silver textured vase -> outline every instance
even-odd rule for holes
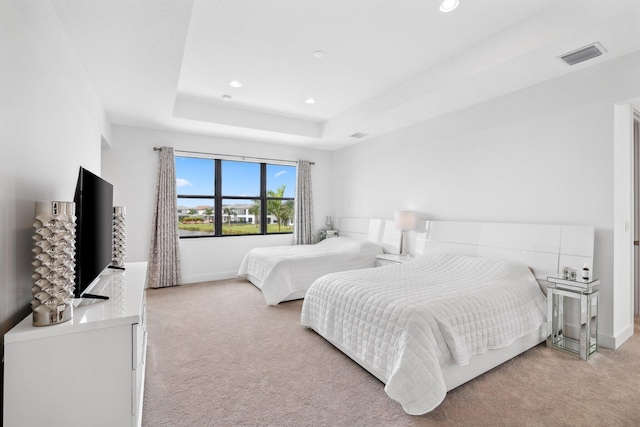
[[[34,268],[32,293],[34,297],[31,302],[34,326],[47,326],[65,322],[73,318],[73,303],[75,283],[75,240],[76,228],[75,203],[71,202],[54,201],[52,202],[36,202],[36,207],[33,239],[35,244],[32,250],[35,259],[32,264]]]
[[[112,258],[112,266],[120,268],[124,268],[126,255],[126,209],[122,206],[114,206],[113,219],[113,235]]]

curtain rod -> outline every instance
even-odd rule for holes
[[[217,153],[211,153],[191,151],[179,150],[175,150],[175,152],[183,153],[208,155],[230,157],[237,158],[245,160],[247,159],[258,160],[274,161],[287,162],[298,163],[295,161],[283,159],[264,158],[258,157],[252,157],[244,156],[232,155]],[[153,151],[159,151],[162,149],[159,147],[153,147]],[[315,165],[315,162],[310,162],[311,165]]]

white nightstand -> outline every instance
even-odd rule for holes
[[[402,257],[398,254],[384,254],[376,256],[376,267],[401,264],[415,260],[415,257],[411,256]]]
[[[338,231],[336,230],[321,230],[320,233],[320,241],[321,241],[328,238],[338,237]]]

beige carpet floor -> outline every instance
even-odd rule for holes
[[[640,426],[640,321],[636,319],[636,335],[615,351],[601,348],[587,363],[572,355],[540,345],[450,392],[440,406],[426,415],[411,416],[385,394],[383,384],[313,332],[300,326],[299,320],[302,301],[287,302],[274,307],[266,305],[259,290],[245,280],[226,280],[147,291],[148,325],[148,344],[143,419],[143,426],[450,426]]]

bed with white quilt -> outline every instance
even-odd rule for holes
[[[407,413],[417,415],[431,411],[444,400],[446,392],[545,340],[547,333],[546,298],[538,277],[556,274],[559,266],[577,266],[584,262],[593,262],[593,227],[527,226],[522,233],[517,224],[460,223],[442,222],[438,224],[431,222],[428,226],[425,253],[414,261],[392,266],[330,274],[317,279],[308,290],[302,309],[301,322],[303,326],[311,328],[383,382],[388,396],[399,402]],[[525,239],[524,248],[521,242],[513,243],[514,239]]]
[[[399,231],[395,229],[393,221],[385,219],[361,218],[344,218],[335,219],[336,226],[339,226],[340,237],[333,237],[323,240],[316,244],[257,248],[250,250],[244,257],[237,274],[238,278],[245,278],[261,290],[268,305],[276,305],[282,302],[304,298],[307,290],[314,280],[328,273],[376,267],[376,256],[385,253],[398,253],[401,235]]]
[[[238,277],[246,278],[262,291],[267,304],[274,305],[284,301],[303,298],[308,288],[314,280],[328,273],[376,267],[376,256],[383,253],[382,247],[374,242],[356,240],[344,237],[333,237],[312,245],[306,245],[258,248],[250,250],[243,260],[238,272]]]

